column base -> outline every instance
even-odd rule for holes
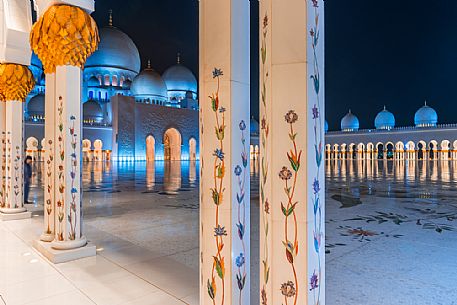
[[[74,248],[66,250],[58,250],[52,247],[54,243],[44,242],[40,240],[33,240],[33,247],[44,256],[51,262],[55,264],[67,262],[76,260],[88,257],[96,256],[96,246],[88,241],[83,247]]]
[[[54,239],[54,234],[41,233],[43,234],[40,237],[40,241],[47,242],[48,242],[48,243],[53,241]]]
[[[26,210],[25,208],[20,208],[22,209],[0,209],[0,220],[4,221],[21,220],[26,219],[30,219],[32,214],[31,212]]]

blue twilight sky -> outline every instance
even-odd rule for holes
[[[455,72],[457,68],[457,0],[404,0],[398,1],[364,0],[326,0],[326,91],[327,119],[331,129],[338,129],[341,117],[350,109],[359,117],[362,128],[372,128],[375,115],[385,106],[395,114],[398,126],[412,125],[415,111],[426,101],[438,112],[439,123],[457,123],[457,89]],[[100,27],[108,23],[108,9],[112,8],[114,12],[114,25],[128,34],[138,46],[144,67],[150,57],[153,67],[161,72],[176,62],[176,53],[181,52],[183,61],[198,77],[198,0],[97,0],[94,16]],[[257,43],[258,1],[251,1],[252,32],[252,113],[257,116],[258,84]]]

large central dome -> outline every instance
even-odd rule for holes
[[[92,67],[109,67],[127,70],[131,71],[135,73],[139,73],[141,64],[140,59],[139,52],[136,46],[129,36],[112,26],[107,26],[100,29],[100,42],[97,51],[92,54],[87,60],[85,67],[87,68]]]

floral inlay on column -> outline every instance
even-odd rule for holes
[[[325,237],[323,231],[325,225],[323,215],[323,206],[324,202],[321,201],[321,194],[323,191],[320,186],[320,169],[322,165],[324,133],[322,129],[322,119],[320,113],[321,106],[320,93],[320,71],[317,48],[320,42],[319,37],[320,33],[319,24],[319,0],[312,0],[314,18],[311,19],[314,23],[309,33],[313,52],[312,62],[313,64],[313,75],[311,75],[312,85],[315,97],[315,101],[311,111],[313,126],[315,159],[316,169],[315,177],[311,181],[312,185],[310,186],[313,191],[312,206],[313,204],[313,229],[314,251],[317,258],[317,269],[312,270],[309,279],[309,290],[313,292],[314,304],[320,305],[321,295],[321,286],[319,283],[322,278],[322,264],[325,254],[323,247],[323,243],[325,243]]]
[[[237,181],[239,190],[236,195],[237,213],[237,225],[236,223],[239,238],[242,246],[242,252],[237,256],[235,261],[238,271],[236,275],[237,283],[239,291],[239,299],[238,304],[242,305],[242,291],[245,285],[247,275],[246,266],[246,247],[244,237],[246,226],[246,212],[245,189],[245,185],[247,172],[248,159],[245,134],[246,126],[245,122],[242,120],[239,124],[239,128],[241,132],[241,141],[243,148],[241,155],[241,165],[236,165],[234,171]]]
[[[207,282],[208,293],[214,304],[216,304],[216,296],[217,292],[216,275],[219,277],[221,285],[221,305],[223,305],[225,300],[225,259],[222,254],[222,252],[224,245],[224,237],[228,235],[224,225],[220,223],[220,207],[223,203],[223,197],[225,189],[223,185],[225,174],[225,163],[224,159],[225,155],[223,142],[225,135],[225,113],[226,109],[220,105],[219,96],[220,82],[220,78],[223,74],[223,70],[215,68],[213,72],[213,78],[217,79],[217,90],[209,97],[211,101],[211,108],[214,113],[216,122],[215,129],[215,134],[218,141],[218,145],[215,149],[213,154],[214,158],[214,169],[213,173],[214,187],[210,189],[213,202],[216,205],[214,235],[215,239],[216,253],[213,257],[214,258],[211,277]]]
[[[14,166],[13,165],[14,171],[14,183],[13,187],[14,199],[14,204],[13,208],[19,208],[20,204],[18,196],[20,195],[20,188],[19,184],[21,184],[23,180],[23,173],[19,172],[21,159],[21,151],[19,146],[16,146],[15,149]]]
[[[63,100],[61,96],[59,96],[59,102],[57,111],[58,113],[58,157],[58,168],[57,172],[58,178],[58,194],[57,205],[58,211],[57,209],[58,220],[59,224],[57,230],[57,236],[59,241],[64,241],[63,230],[63,226],[65,206],[65,180],[64,165],[65,155],[63,127]]]
[[[261,305],[268,305],[267,292],[267,285],[269,281],[270,264],[269,257],[268,241],[269,231],[269,221],[270,207],[269,198],[266,196],[265,191],[267,181],[269,173],[268,154],[269,134],[269,120],[267,116],[267,98],[266,85],[269,74],[266,68],[266,62],[268,54],[266,42],[268,31],[268,15],[266,14],[263,20],[261,44],[261,82],[262,80],[261,89],[261,113],[263,113],[261,120],[261,169],[260,188],[261,210],[263,222],[263,233],[265,236],[265,241],[262,255],[263,275],[261,293]]]
[[[70,227],[69,240],[75,240],[76,236],[77,214],[77,201],[76,203],[77,198],[78,190],[75,185],[75,180],[77,172],[78,165],[77,156],[77,135],[75,132],[75,120],[76,120],[75,116],[71,115],[70,118],[71,125],[69,129],[71,140],[71,169],[70,173],[71,181],[71,196],[70,211],[68,216],[68,220],[70,223]]]
[[[298,120],[298,114],[293,110],[289,110],[285,116],[285,121],[289,124],[290,128],[288,136],[292,143],[292,148],[287,154],[291,169],[284,165],[278,175],[284,184],[284,192],[286,196],[286,201],[281,201],[281,210],[285,218],[284,225],[284,239],[283,244],[285,247],[285,254],[287,261],[291,266],[293,279],[282,284],[280,288],[286,304],[288,304],[289,298],[293,298],[293,304],[296,305],[299,291],[299,284],[295,264],[295,259],[298,254],[299,245],[298,238],[298,228],[297,217],[295,209],[299,202],[294,199],[297,182],[298,174],[300,167],[300,161],[302,150],[298,150],[296,140],[298,134],[294,129],[294,125]],[[289,222],[291,221],[293,230],[290,233]],[[292,220],[288,219],[292,216]]]
[[[0,192],[1,198],[0,207],[3,208],[6,206],[6,197],[5,199],[6,193],[6,164],[7,160],[6,151],[6,133],[2,132],[1,142],[2,164],[1,171],[2,179],[2,183]]]
[[[53,195],[54,193],[52,184],[48,179],[48,184],[46,188],[46,190],[48,195],[48,199],[46,201],[45,210],[48,218],[47,225],[46,233],[48,234],[52,234],[52,232],[50,226],[51,219],[50,219],[53,209]],[[53,143],[52,139],[47,141],[48,147],[48,158],[46,161],[46,174],[49,179],[51,177],[54,170],[53,165],[54,156],[53,153]]]
[[[8,131],[6,134],[6,149],[7,153],[6,154],[6,168],[5,177],[8,181],[6,189],[5,197],[6,207],[8,208],[12,208],[10,201],[10,197],[9,199],[11,189],[11,185],[10,181],[12,177],[11,176],[11,132]]]

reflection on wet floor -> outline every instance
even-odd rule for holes
[[[379,197],[421,199],[427,200],[431,202],[446,201],[452,202],[457,198],[457,194],[440,192],[457,188],[457,161],[406,161],[376,160],[372,161],[354,160],[343,161],[337,160],[328,160],[326,169],[327,189],[328,193],[340,193],[335,200],[342,201],[343,205],[352,203],[355,197],[359,199],[361,195],[374,195]]]
[[[163,195],[172,195],[181,192],[185,192],[198,187],[198,161],[188,161],[184,162],[176,161],[159,161],[157,162],[127,162],[123,163],[101,162],[87,162],[83,163],[82,181],[83,188],[83,192],[104,192],[113,193],[129,191],[140,191],[144,193],[157,193]],[[42,162],[36,162],[33,165],[34,176],[31,185],[38,194],[42,185],[42,180],[44,169]]]
[[[452,304],[457,297],[457,291],[449,289],[449,283],[457,282],[457,277],[454,272],[457,268],[457,200],[457,161],[360,161],[356,160],[338,161],[331,160],[326,162],[326,242],[327,302],[332,305],[361,304]],[[102,162],[84,163],[82,177],[83,181],[85,222],[87,234],[98,245],[103,245],[105,257],[116,257],[124,251],[150,251],[154,256],[163,257],[184,265],[198,282],[198,224],[199,214],[198,210],[199,162],[162,162],[108,163]],[[258,185],[259,175],[257,162],[251,162],[251,275],[251,291],[258,291],[258,221]],[[37,162],[34,167],[37,174],[33,179],[32,197],[41,205],[43,191],[41,186],[42,164]],[[252,295],[251,304],[259,304],[257,293]],[[117,248],[127,241],[134,245],[127,248]],[[131,256],[125,255],[122,259],[134,260]],[[420,293],[434,291],[437,295]],[[198,288],[193,293],[198,296]]]

